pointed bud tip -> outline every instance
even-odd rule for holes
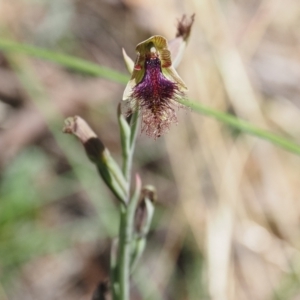
[[[66,119],[64,123],[65,123],[65,125],[62,130],[63,132],[68,134],[72,134],[78,137],[82,143],[84,143],[90,139],[92,138],[96,138],[97,137],[95,133],[90,127],[85,120],[78,116],[74,116]]]
[[[69,117],[64,121],[64,125],[63,130],[62,128],[63,133],[69,134],[73,134],[76,130],[76,124],[77,116],[72,116],[74,117]]]
[[[189,17],[188,17],[185,15],[184,14],[180,20],[178,20],[176,37],[182,37],[185,42],[188,38],[189,38],[191,30],[191,28],[194,22],[195,18],[195,12],[194,14]]]
[[[154,203],[157,202],[157,192],[155,187],[151,185],[147,185],[143,187],[142,192],[142,196],[143,198],[147,198],[152,202]]]

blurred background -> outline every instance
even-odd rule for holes
[[[155,141],[143,135],[138,136],[133,170],[140,174],[144,184],[156,185],[158,196],[155,215],[144,256],[132,278],[132,299],[186,299],[193,300],[206,299],[227,300],[300,299],[300,217],[299,184],[300,158],[257,138],[245,135],[212,119],[187,110],[179,112],[179,124],[171,127],[169,133]],[[0,299],[19,300],[90,299],[98,283],[108,276],[110,240],[117,235],[119,218],[116,201],[98,176],[95,168],[85,156],[83,148],[73,137],[62,134],[63,118],[76,114],[86,119],[117,160],[121,158],[116,110],[125,86],[99,78],[83,75],[49,62],[13,53],[0,53]],[[121,52],[122,46],[133,59],[136,44],[157,33],[171,39],[175,36],[177,20],[184,14],[196,14],[189,42],[178,72],[189,88],[188,97],[194,101],[237,116],[261,127],[300,142],[300,54],[300,2],[296,0],[163,0],[0,0],[0,30],[2,37],[79,57],[126,74]]]

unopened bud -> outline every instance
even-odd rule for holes
[[[90,127],[85,120],[77,116],[67,118],[65,121],[65,125],[63,129],[63,133],[73,134],[80,140],[83,145],[90,160],[95,163],[101,176],[107,185],[120,201],[124,202],[126,198],[126,182],[122,173],[119,167],[110,154],[109,150],[108,150]]]

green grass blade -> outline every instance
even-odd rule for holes
[[[67,55],[36,47],[34,46],[23,44],[18,43],[4,39],[0,39],[0,49],[4,52],[17,53],[21,53],[40,58],[54,62],[60,65],[82,73],[97,76],[123,84],[126,84],[129,78],[129,76],[102,66],[96,65],[96,64],[82,59]]]
[[[190,108],[194,111],[199,113],[205,115],[215,118],[217,120],[241,131],[252,135],[268,141],[290,152],[300,155],[300,146],[294,142],[282,137],[278,135],[262,129],[255,126],[250,123],[237,118],[232,115],[218,111],[203,105],[202,104],[184,100],[179,100],[180,103]]]
[[[0,39],[0,49],[4,52],[13,52],[26,54],[51,61],[76,71],[95,76],[98,76],[118,83],[125,84],[127,83],[129,77],[126,75],[121,73],[72,56],[58,53],[32,46],[18,43],[4,39]],[[229,114],[221,112],[195,102],[183,100],[179,102],[186,106],[191,108],[194,111],[214,118],[232,127],[244,132],[268,141],[290,152],[300,155],[300,145],[290,140],[265,130],[258,128],[250,123],[237,118]]]

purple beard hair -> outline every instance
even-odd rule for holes
[[[153,136],[155,139],[159,137],[168,130],[171,123],[177,123],[177,118],[175,109],[171,106],[179,106],[175,99],[183,95],[179,90],[177,83],[171,81],[164,76],[161,69],[161,60],[157,57],[147,57],[145,63],[145,73],[141,82],[136,85],[133,89],[132,97],[135,101],[142,114],[142,132],[145,131],[148,136]]]

